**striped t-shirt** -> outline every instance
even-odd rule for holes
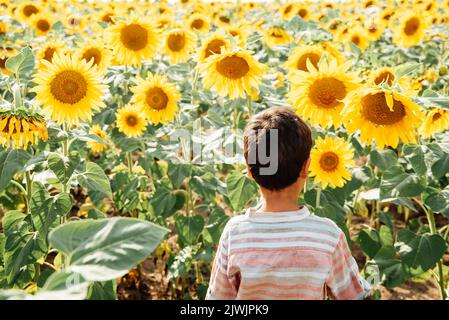
[[[358,266],[352,256],[344,234],[333,221],[310,214],[306,206],[296,211],[286,212],[258,212],[254,209],[248,209],[246,214],[234,217],[227,224],[222,234],[212,269],[211,277],[206,299],[314,299],[323,299],[328,295],[333,299],[360,299],[366,296],[370,289],[368,284],[359,274]]]

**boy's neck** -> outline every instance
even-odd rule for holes
[[[297,187],[293,186],[292,188],[289,187],[280,191],[272,191],[261,188],[261,191],[263,199],[263,203],[261,211],[266,212],[276,212],[295,211],[299,209],[298,201],[298,197],[299,191]]]

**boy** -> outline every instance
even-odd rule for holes
[[[289,108],[271,108],[253,117],[246,128],[244,136],[244,153],[248,174],[259,185],[263,202],[260,209],[249,208],[245,214],[232,218],[226,226],[221,237],[212,270],[209,288],[206,299],[325,299],[328,294],[333,299],[363,299],[369,291],[369,285],[359,274],[357,265],[350,252],[344,233],[331,220],[311,215],[306,207],[298,207],[298,196],[307,178],[312,144],[310,128]],[[262,170],[274,166],[261,158],[268,155],[271,161],[275,161],[275,172],[270,174],[261,174]],[[264,153],[255,155],[259,149],[269,149]]]

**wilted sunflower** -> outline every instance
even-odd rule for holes
[[[196,41],[196,37],[191,31],[184,29],[177,28],[169,31],[166,35],[164,43],[165,51],[166,55],[168,55],[170,59],[170,62],[175,64],[181,62],[185,62],[190,58],[190,54],[195,47]]]
[[[49,13],[45,12],[46,13],[41,13],[33,15],[31,20],[32,22],[31,23],[34,29],[37,36],[44,36],[48,34],[51,30],[51,27],[53,23],[53,19]]]
[[[263,38],[264,43],[269,47],[273,47],[290,43],[292,41],[292,37],[287,31],[280,27],[272,26],[271,26],[265,30]]]
[[[432,137],[435,133],[442,132],[449,130],[449,111],[438,108],[432,108],[427,114],[425,119],[423,123],[419,129],[419,134],[423,136],[424,138],[428,138]]]
[[[222,53],[211,56],[198,66],[200,72],[203,76],[202,80],[204,87],[215,90],[219,95],[225,97],[227,96],[233,99],[244,96],[252,93],[252,88],[258,89],[265,67],[265,66],[252,57],[251,52],[246,50],[230,50],[222,49]]]
[[[117,110],[116,115],[117,126],[118,130],[126,135],[126,136],[131,138],[141,136],[145,130],[147,123],[145,117],[141,115],[142,113],[141,109],[134,105],[129,104],[124,106]]]
[[[29,143],[37,144],[39,138],[45,142],[48,138],[48,134],[46,124],[42,116],[36,113],[26,110],[18,110],[14,111],[0,111],[0,144],[5,147],[9,147],[18,149],[20,148],[27,149]]]
[[[94,154],[98,154],[105,150],[108,147],[106,143],[107,141],[106,135],[99,125],[93,125],[90,130],[89,133],[97,135],[104,143],[100,143],[95,141],[89,141],[87,142],[87,146]]]
[[[189,18],[187,22],[189,27],[192,31],[197,31],[202,33],[207,32],[209,31],[210,27],[210,20],[207,16],[202,14],[198,13],[194,14]]]
[[[88,63],[83,60],[79,61],[68,55],[60,54],[54,54],[51,64],[43,59],[43,62],[47,68],[39,71],[32,80],[38,85],[32,89],[37,95],[36,97],[42,106],[45,114],[61,124],[65,122],[69,125],[74,125],[78,124],[80,120],[85,121],[90,121],[93,112],[104,106],[102,99],[104,90],[106,86],[101,84],[102,79],[102,75],[96,68],[92,67],[93,62],[92,60]]]
[[[105,70],[108,66],[109,68],[112,58],[112,54],[110,50],[104,46],[102,40],[90,40],[85,43],[81,44],[75,53],[74,59],[79,61],[84,60],[87,62],[93,61],[93,65],[101,70]]]
[[[132,16],[125,20],[117,20],[114,25],[111,26],[108,34],[110,47],[114,52],[118,63],[139,65],[143,59],[150,59],[155,55],[160,44],[160,38],[159,31],[156,26],[144,19],[136,16]]]
[[[425,35],[424,32],[427,27],[427,24],[424,17],[418,12],[410,12],[403,15],[402,14],[398,24],[393,29],[394,33],[393,38],[394,43],[400,46],[409,47],[415,45],[421,41]]]
[[[231,45],[226,35],[218,32],[215,32],[205,40],[204,41],[200,49],[199,50],[199,61],[202,62],[207,58],[212,55],[215,54],[220,54],[223,47],[225,49],[230,49]]]
[[[332,138],[326,135],[325,139],[318,137],[311,152],[310,174],[314,179],[314,184],[321,184],[322,188],[325,188],[330,185],[332,187],[343,187],[345,183],[351,179],[351,172],[347,169],[354,165],[354,151],[350,144],[344,140],[338,137]]]
[[[141,111],[146,117],[149,120],[154,124],[158,124],[160,123],[165,124],[169,121],[173,121],[175,115],[178,109],[177,104],[181,97],[179,92],[175,85],[169,83],[165,76],[157,75],[153,75],[149,73],[146,79],[137,78],[137,85],[131,89],[134,93],[133,102],[139,107]]]
[[[388,146],[396,148],[400,140],[405,143],[415,142],[415,128],[419,126],[421,122],[422,114],[420,107],[413,102],[410,98],[400,93],[388,90],[364,88],[361,88],[348,97],[347,105],[343,112],[343,121],[349,133],[354,133],[360,130],[360,138],[362,142],[370,144],[375,141],[376,145],[381,148]]]
[[[16,10],[16,14],[18,14],[19,18],[22,22],[26,22],[30,21],[31,17],[36,14],[38,14],[42,10],[35,2],[29,1],[23,1]]]
[[[347,70],[351,67],[350,62],[338,66],[336,60],[321,60],[317,70],[309,60],[307,63],[309,72],[298,71],[291,76],[291,88],[288,95],[289,99],[293,104],[293,109],[302,117],[309,120],[313,126],[319,125],[325,128],[333,125],[337,127],[341,125],[341,112],[344,106],[344,102],[342,100],[346,98],[348,94],[357,87],[357,81],[355,76]]]

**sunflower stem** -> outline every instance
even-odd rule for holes
[[[32,190],[31,188],[32,184],[32,180],[29,171],[26,171],[25,174],[26,181],[27,207],[27,213],[29,214],[31,213],[30,208],[31,199],[32,195]]]
[[[320,205],[321,191],[321,187],[318,187],[316,197],[316,204],[315,209],[317,209]]]
[[[251,118],[253,114],[252,104],[252,100],[250,94],[247,93],[246,99],[247,105],[249,116]]]
[[[132,171],[133,165],[132,156],[131,152],[128,152],[127,155],[127,161],[129,173],[132,174],[132,173],[133,169]]]
[[[191,100],[191,104],[194,104],[195,100],[194,94],[196,93],[198,78],[199,75],[198,70],[196,67],[194,70],[193,82],[192,85]]]
[[[444,280],[443,265],[443,261],[441,258],[437,263],[438,273],[438,277],[435,277],[439,287],[440,291],[440,295],[442,300],[446,300],[447,296],[447,294],[445,288]],[[433,234],[439,234],[437,230],[435,220],[434,213],[430,210],[419,200],[415,198],[415,200],[421,208],[422,208],[426,215],[429,225],[430,232]]]

